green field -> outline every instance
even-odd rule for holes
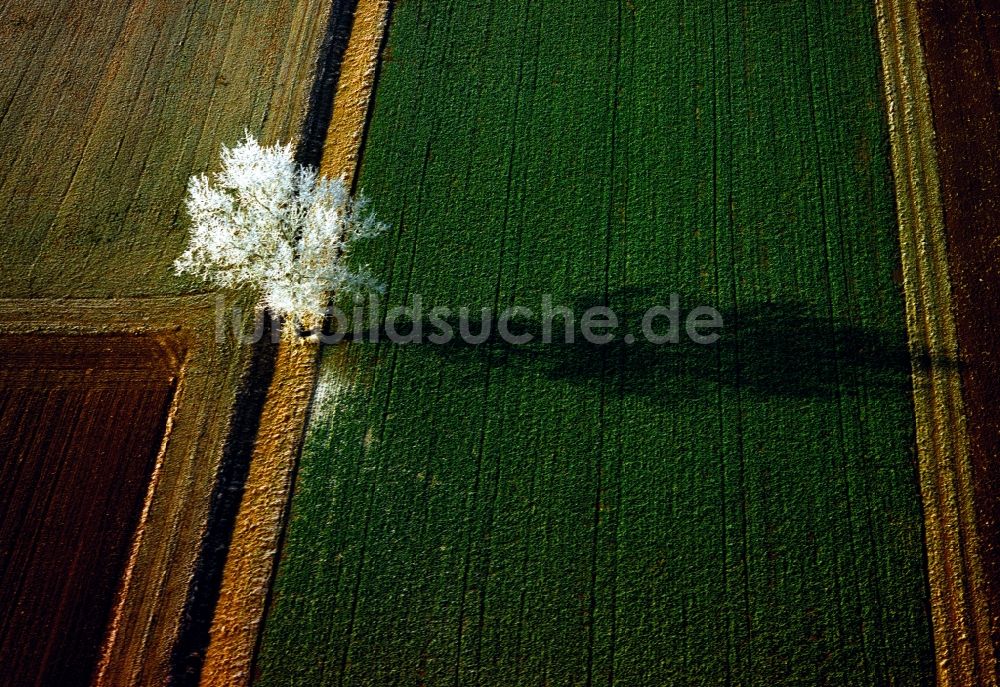
[[[421,296],[425,306],[538,307],[544,294],[578,309],[609,303],[632,332],[643,310],[680,293],[682,307],[716,306],[726,321],[718,344],[503,345],[446,346],[353,342],[327,347],[258,666],[258,685],[909,685],[930,683],[933,672],[898,251],[873,5],[861,0],[491,2],[403,0],[395,6],[360,182],[394,232],[361,255],[388,284],[385,308]]]

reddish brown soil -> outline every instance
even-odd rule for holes
[[[961,356],[963,384],[976,480],[981,532],[986,548],[986,567],[992,590],[994,618],[1000,614],[1000,464],[997,459],[1000,448],[1000,335],[996,326],[1000,319],[1000,90],[1000,9],[995,2],[972,0],[922,0],[921,15],[938,148],[953,292]],[[994,647],[1000,641],[995,624]]]
[[[173,359],[147,337],[68,337],[0,336],[0,597],[0,684],[87,685],[94,669],[161,439],[174,384]]]

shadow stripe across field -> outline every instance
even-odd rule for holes
[[[426,2],[407,0],[395,5],[360,180],[394,233],[359,254],[387,284],[386,302],[502,309],[515,303],[539,310],[543,294],[576,309],[609,304],[623,319],[619,332],[636,331],[644,309],[680,294],[682,310],[710,304],[726,322],[717,345],[668,344],[432,346],[365,341],[327,347],[257,671],[259,685],[927,684],[933,675],[902,296],[873,7],[868,2]]]

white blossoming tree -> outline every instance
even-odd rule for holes
[[[212,179],[200,174],[190,178],[186,206],[192,221],[189,247],[175,263],[176,271],[196,275],[223,288],[248,287],[260,292],[263,307],[287,320],[293,320],[308,330],[319,326],[333,292],[382,290],[365,268],[351,269],[345,262],[355,241],[376,236],[388,228],[370,212],[365,197],[352,198],[345,180],[326,178],[294,161],[290,144],[263,147],[248,133],[242,143],[233,148],[222,147],[222,170]]]

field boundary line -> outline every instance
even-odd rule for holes
[[[200,685],[235,687],[251,684],[253,667],[288,515],[297,465],[309,417],[309,408],[315,391],[320,358],[320,344],[310,340],[282,341],[279,345],[274,373],[267,395],[226,562],[218,600],[209,633],[209,642],[201,674]],[[320,173],[333,177],[355,178],[377,71],[379,55],[387,28],[390,0],[358,0],[335,89],[332,117],[324,141]]]
[[[940,687],[998,684],[974,499],[973,473],[958,366],[941,362],[960,360],[955,321],[952,305],[944,216],[935,148],[935,134],[916,0],[875,0],[896,195],[908,334],[913,373],[913,390],[920,486],[922,497],[937,680]]]

